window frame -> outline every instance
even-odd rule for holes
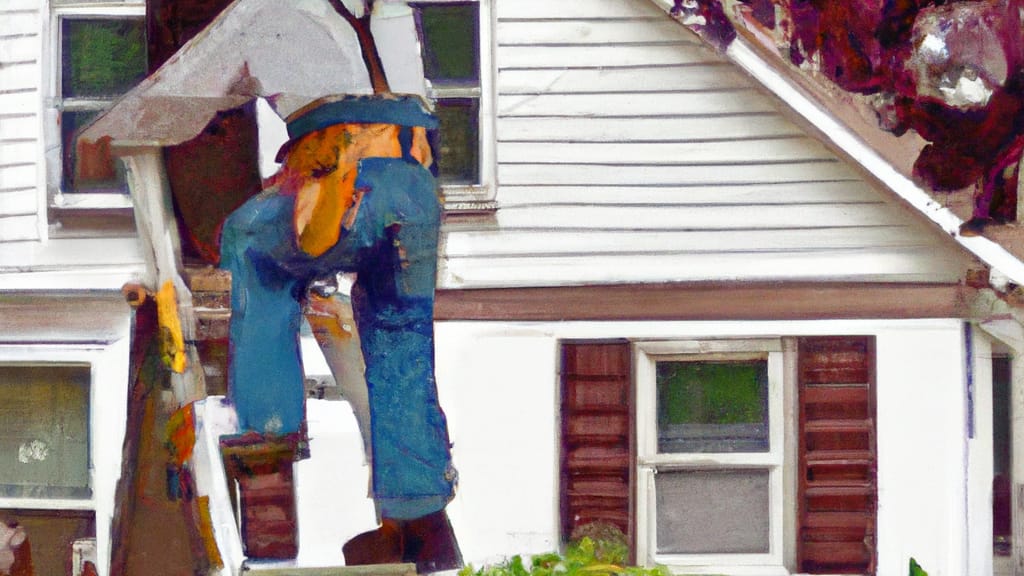
[[[61,89],[62,54],[61,45],[61,17],[146,18],[145,0],[52,0],[48,19],[47,68],[44,74],[45,96],[43,111],[44,122],[46,207],[51,211],[131,211],[132,201],[129,194],[99,192],[83,193],[62,191],[63,154],[61,144],[60,115],[63,110],[76,111],[94,110],[100,104],[111,104],[117,99],[105,100],[78,99],[71,108],[66,106]],[[453,213],[493,212],[498,206],[495,199],[497,186],[496,167],[495,62],[495,14],[492,0],[425,0],[415,3],[436,5],[470,3],[478,5],[479,87],[433,87],[427,80],[426,93],[429,99],[446,98],[470,98],[478,101],[478,147],[477,151],[479,182],[474,184],[441,184],[446,211]]]
[[[93,406],[91,406],[93,385],[93,368],[91,364],[85,361],[72,362],[68,361],[49,362],[0,362],[0,367],[6,368],[45,369],[73,368],[88,373],[88,383],[86,384],[84,409],[86,441],[85,446],[85,458],[86,468],[84,492],[88,495],[76,496],[20,496],[4,495],[0,496],[0,502],[15,501],[37,501],[73,503],[88,501],[92,501],[94,492],[92,441],[92,420]],[[45,485],[33,485],[45,491],[53,486]],[[62,506],[61,509],[68,509],[70,506]],[[0,381],[0,387],[6,384]],[[76,508],[72,503],[71,508]]]
[[[0,509],[61,510],[94,511],[97,509],[97,494],[95,456],[97,423],[95,417],[97,397],[97,388],[96,384],[100,371],[98,353],[104,352],[93,347],[78,345],[47,345],[14,346],[0,345],[0,364],[7,366],[69,366],[88,367],[89,373],[87,420],[88,432],[88,484],[89,496],[76,498],[0,496]]]
[[[67,322],[69,317],[74,319],[72,328],[46,321],[30,325],[23,322],[27,315],[19,313],[6,317],[0,315],[0,352],[0,363],[7,365],[89,365],[88,422],[89,478],[90,496],[86,498],[40,498],[0,497],[0,509],[89,512],[94,516],[98,574],[108,574],[112,547],[112,525],[116,504],[116,489],[122,466],[122,449],[126,431],[130,373],[128,367],[130,352],[129,315],[110,317],[117,298],[89,299],[75,299],[66,305],[44,300],[24,304],[32,309],[45,305],[57,310],[55,317]],[[106,318],[104,322],[87,324],[80,322],[84,316]]]
[[[636,496],[637,560],[648,565],[661,564],[686,570],[698,568],[725,573],[738,568],[760,568],[770,573],[789,574],[784,566],[786,549],[786,489],[785,470],[787,463],[786,418],[785,402],[786,374],[782,340],[778,338],[735,340],[684,340],[634,343],[634,380],[636,399]],[[769,450],[765,452],[731,453],[658,453],[656,362],[661,361],[749,360],[754,357],[765,358],[767,362],[768,388],[768,416]],[[684,471],[689,470],[767,470],[769,475],[768,553],[672,554],[657,554],[657,517],[655,479],[658,470]]]
[[[430,100],[463,98],[478,100],[478,147],[477,152],[479,176],[479,182],[474,184],[441,184],[446,211],[467,213],[492,211],[496,209],[495,130],[495,116],[494,109],[496,98],[494,83],[495,73],[493,55],[495,51],[495,16],[491,0],[418,0],[408,2],[413,11],[420,5],[478,4],[478,62],[479,86],[473,87],[458,86],[436,87],[425,76],[426,94]]]
[[[63,141],[61,131],[61,116],[64,111],[73,112],[101,111],[108,108],[116,102],[119,97],[103,98],[64,98],[62,89],[63,49],[61,20],[65,18],[130,19],[146,19],[146,0],[119,0],[112,2],[100,2],[85,0],[51,0],[48,22],[47,67],[44,80],[46,86],[43,110],[43,127],[46,146],[45,159],[47,208],[51,211],[108,210],[122,211],[131,210],[133,205],[129,194],[112,191],[76,192],[63,190]]]

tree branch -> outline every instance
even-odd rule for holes
[[[370,21],[373,8],[374,0],[366,0],[364,12],[362,16],[357,19],[341,0],[328,0],[329,4],[350,24],[356,33],[360,45],[362,57],[371,81],[372,86],[375,94],[390,93],[390,88],[379,52],[370,27]]]

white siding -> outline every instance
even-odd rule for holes
[[[46,76],[53,70],[43,71],[51,64],[48,60],[47,13],[43,0],[0,0],[0,290],[118,290],[125,282],[137,280],[146,268],[138,239],[131,235],[107,232],[100,225],[97,229],[59,230],[59,223],[53,224],[54,237],[46,239],[46,197],[43,135]],[[51,109],[51,129],[56,130]],[[60,152],[52,147],[51,154]]]
[[[512,554],[543,553],[559,545],[558,508],[558,431],[559,343],[566,340],[672,340],[824,335],[871,335],[877,338],[878,551],[877,575],[905,575],[908,556],[916,557],[931,575],[985,575],[964,569],[968,533],[991,526],[991,516],[981,507],[978,524],[969,524],[966,509],[964,443],[966,405],[961,324],[955,320],[922,321],[688,322],[440,322],[437,329],[437,378],[441,404],[447,414],[455,463],[460,475],[459,491],[448,508],[465,560],[476,565]],[[779,573],[736,569],[735,574]],[[313,499],[324,503],[323,492],[316,492]],[[681,570],[689,575],[699,570]]]
[[[776,103],[757,89],[755,83],[646,0],[495,0],[498,211],[493,221],[450,221],[445,228],[445,268],[440,283],[446,287],[517,286],[703,280],[745,280],[956,281],[967,263],[959,251],[898,206],[887,202],[856,171],[780,114]]]
[[[34,240],[39,238],[39,202],[40,117],[41,97],[40,92],[42,47],[41,32],[42,27],[41,0],[7,0],[0,7],[0,242],[14,240]]]

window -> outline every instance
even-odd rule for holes
[[[5,424],[0,431],[0,493],[3,497],[87,499],[91,496],[89,465],[89,392],[90,370],[88,365],[0,365],[0,420]]]
[[[64,292],[50,299],[36,294],[8,298],[0,315],[0,448],[0,521],[17,520],[24,528],[32,548],[32,562],[36,574],[63,574],[78,551],[94,539],[97,559],[109,560],[111,549],[111,525],[117,504],[115,495],[121,468],[127,418],[131,316],[120,293],[80,294]],[[105,564],[100,564],[99,574],[109,573]]]
[[[725,567],[739,565],[781,566],[783,562],[782,515],[772,511],[781,510],[783,499],[783,376],[781,340],[746,340],[639,343],[635,349],[637,400],[638,559],[678,566]]]
[[[436,148],[438,153],[439,179],[446,195],[446,206],[451,210],[476,210],[488,208],[493,202],[493,190],[491,186],[489,132],[488,122],[490,101],[487,96],[489,85],[488,66],[490,49],[484,40],[490,27],[489,5],[487,1],[441,0],[413,3],[420,35],[425,75],[428,82],[428,95],[434,100],[440,127]]]
[[[99,4],[94,2],[54,1],[50,24],[52,64],[47,132],[48,187],[51,206],[55,208],[130,208],[125,175],[121,164],[112,155],[107,143],[76,144],[75,137],[80,129],[147,75],[145,5],[140,0]]]
[[[561,377],[562,404],[560,503],[563,542],[578,528],[596,520],[619,525],[634,545],[637,563],[663,563],[687,573],[874,574],[877,495],[874,408],[874,338],[869,336],[811,336],[795,338],[655,342],[583,341],[562,343]]]

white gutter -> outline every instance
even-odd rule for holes
[[[1001,274],[1015,284],[1024,286],[1024,263],[996,242],[982,236],[962,236],[959,230],[964,221],[937,202],[925,191],[895,168],[870,146],[843,124],[836,120],[827,109],[807,95],[757,54],[741,36],[737,36],[725,53],[727,57],[824,134],[832,143],[860,165],[898,196],[937,225],[963,247],[991,267],[996,278]],[[673,6],[673,0],[651,0],[667,13]]]

